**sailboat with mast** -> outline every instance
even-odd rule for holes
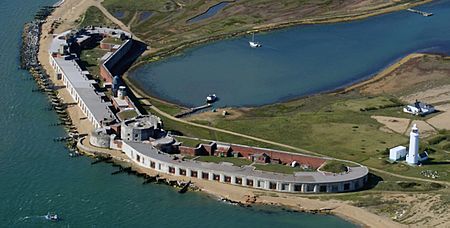
[[[258,42],[255,42],[254,37],[254,33],[252,33],[252,40],[250,41],[249,42],[250,47],[253,48],[257,48],[262,47],[262,44]]]

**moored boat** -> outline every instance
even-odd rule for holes
[[[212,94],[211,96],[211,94],[206,97],[206,102],[209,103],[214,103],[217,99],[217,98],[216,94]]]
[[[258,42],[255,42],[254,39],[254,32],[252,35],[252,40],[250,41],[249,42],[250,47],[255,48],[262,47],[262,44]]]

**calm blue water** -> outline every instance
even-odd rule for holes
[[[121,19],[125,17],[125,13],[122,11],[117,11],[113,13],[113,16],[119,19]]]
[[[319,216],[286,212],[279,209],[267,208],[257,208],[247,209],[224,204],[199,193],[188,193],[182,196],[170,187],[159,185],[141,185],[143,180],[133,176],[109,174],[117,169],[107,164],[90,165],[92,160],[83,157],[70,159],[64,145],[51,141],[56,137],[65,135],[61,127],[48,127],[58,121],[54,112],[45,110],[48,106],[47,97],[42,94],[30,92],[36,85],[27,72],[17,69],[19,65],[18,57],[22,25],[30,19],[39,6],[52,4],[55,0],[4,0],[0,6],[0,71],[0,94],[2,98],[0,113],[0,227],[45,227],[49,226],[66,227],[230,227],[350,227],[354,225],[334,216]],[[43,216],[49,211],[57,212],[63,219],[60,223],[52,223],[44,220]]]
[[[250,36],[216,42],[187,50],[184,54],[155,63],[145,65],[130,73],[131,78],[149,93],[170,101],[188,106],[201,105],[208,94],[216,93],[220,99],[218,106],[254,106],[272,103],[341,87],[368,77],[409,53],[418,52],[448,52],[450,48],[450,1],[445,0],[417,8],[427,11],[433,12],[434,16],[426,17],[403,11],[348,23],[300,26],[288,29],[256,35],[256,40],[262,42],[263,48],[253,49],[248,46]]]
[[[153,14],[153,12],[148,11],[144,11],[140,13],[139,16],[139,22],[141,22],[146,20],[150,18]]]
[[[206,12],[188,20],[187,23],[193,23],[198,22],[211,17],[217,14],[217,12],[218,12],[230,3],[231,2],[221,2],[209,8]]]

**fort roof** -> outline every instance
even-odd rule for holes
[[[76,42],[81,43],[85,40],[90,38],[92,35],[97,34],[104,34],[109,36],[113,38],[121,38],[121,34],[125,35],[126,37],[131,38],[131,34],[122,30],[118,29],[102,27],[92,27],[87,29],[76,31],[69,30],[57,35],[52,41],[49,50],[50,53],[55,53],[59,52],[59,48],[63,45],[67,45],[67,40],[64,38],[68,35],[74,35],[75,41]]]
[[[67,60],[63,58],[55,58],[55,61],[79,97],[85,104],[92,114],[93,118],[99,123],[105,119],[103,118],[115,118],[114,114],[110,110],[108,103],[104,102],[101,97],[101,94],[97,94],[93,86],[96,82],[94,80],[90,80],[84,75],[82,71],[78,65],[74,60]]]
[[[262,179],[271,181],[292,182],[315,183],[330,183],[350,181],[366,176],[368,173],[368,168],[363,166],[357,167],[351,167],[348,173],[342,174],[328,174],[320,172],[297,172],[292,175],[286,174],[268,172],[256,170],[250,166],[238,167],[224,163],[220,164],[203,162],[188,160],[182,160],[178,159],[174,160],[174,156],[160,152],[155,148],[149,144],[132,142],[126,142],[126,144],[138,152],[152,159],[182,168],[188,168],[194,171],[201,171],[206,172],[221,173],[225,175],[233,175],[238,177],[240,176],[250,178]]]

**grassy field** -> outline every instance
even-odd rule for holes
[[[197,161],[208,162],[219,163],[223,162],[227,162],[231,163],[236,166],[240,166],[249,165],[252,163],[250,160],[243,158],[225,157],[207,156],[201,156],[196,159]]]
[[[231,110],[240,113],[239,118],[225,118],[218,114],[213,118],[209,118],[208,125],[230,130],[303,148],[333,157],[358,162],[373,167],[408,176],[424,177],[420,172],[424,170],[433,170],[441,173],[440,180],[450,180],[450,172],[448,164],[448,155],[437,147],[436,152],[430,154],[431,162],[427,165],[419,167],[412,167],[401,164],[392,164],[387,161],[386,149],[409,142],[406,136],[394,133],[388,133],[378,130],[382,125],[370,117],[374,115],[386,115],[391,116],[395,113],[399,116],[403,116],[396,100],[390,97],[379,96],[375,97],[365,97],[355,93],[348,94],[324,94],[284,103],[265,106],[252,109]]]
[[[155,49],[168,49],[198,40],[206,39],[210,37],[219,36],[252,30],[257,26],[280,23],[287,23],[307,19],[313,19],[320,20],[358,14],[359,15],[392,6],[415,2],[420,0],[412,0],[392,1],[386,6],[386,1],[378,0],[360,0],[349,3],[338,0],[325,0],[309,1],[287,0],[282,1],[260,0],[232,1],[215,15],[195,23],[187,23],[188,20],[204,12],[222,0],[215,0],[210,1],[202,0],[178,1],[146,0],[124,1],[118,0],[106,0],[101,3],[105,8],[125,24],[130,26],[133,33],[142,39],[149,42]],[[360,7],[353,7],[356,3]]]
[[[99,59],[103,56],[108,52],[107,50],[103,50],[98,47],[94,47],[96,48],[89,49],[85,49],[81,52],[80,59],[83,66],[89,71],[92,76],[98,77],[99,75]]]
[[[407,138],[401,135],[384,133],[378,130],[381,125],[376,121],[369,117],[373,114],[369,111],[354,111],[351,109],[345,109],[337,104],[342,102],[351,103],[353,99],[357,99],[358,107],[362,107],[360,98],[353,98],[352,96],[330,95],[321,95],[287,103],[267,106],[246,111],[240,118],[229,120],[225,118],[218,118],[210,124],[214,126],[248,134],[267,139],[295,146],[324,154],[334,157],[361,162],[370,158],[382,156],[383,151],[387,148],[407,142]]]
[[[157,107],[162,111],[167,113],[171,115],[175,115],[182,112],[182,111],[186,110],[186,109],[179,106],[155,99],[156,98],[148,98],[148,99],[151,103],[153,105]]]
[[[192,126],[171,120],[167,118],[161,116],[161,120],[163,121],[165,131],[170,131],[174,135],[179,135],[198,138],[207,139],[212,141],[216,141],[232,143],[240,144],[258,147],[269,148],[279,150],[285,150],[285,148],[279,147],[273,145],[260,142],[244,138],[231,135],[202,128]]]
[[[113,37],[107,37],[103,39],[102,42],[105,43],[120,45],[124,43],[123,42],[121,39]]]
[[[120,112],[117,114],[120,119],[123,120],[130,119],[135,117],[139,114],[134,110],[125,110],[121,112]]]
[[[104,14],[96,7],[92,6],[87,9],[87,10],[83,16],[79,19],[79,27],[84,27],[93,25],[98,26],[108,26],[112,27],[116,26],[113,22],[104,16]]]

